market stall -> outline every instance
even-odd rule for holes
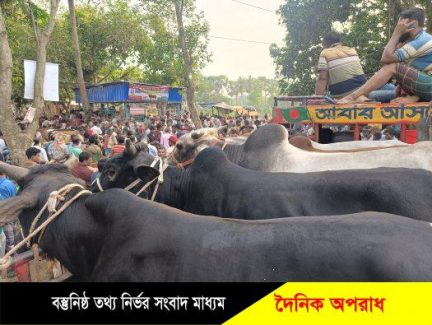
[[[155,115],[162,114],[168,111],[174,113],[181,114],[182,108],[182,100],[181,87],[173,87],[165,85],[156,85],[123,81],[90,86],[86,86],[88,99],[94,110],[98,110],[105,115],[110,115],[116,111],[120,111],[124,112],[125,117],[134,117],[138,120],[147,115]],[[77,103],[81,103],[81,95],[79,89],[74,89],[75,93],[75,99]]]

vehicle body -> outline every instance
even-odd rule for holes
[[[286,126],[294,124],[313,124],[316,134],[318,138],[323,125],[332,126],[350,126],[348,133],[352,133],[351,138],[344,139],[343,141],[356,140],[360,140],[360,136],[361,126],[368,125],[379,125],[381,128],[389,125],[400,125],[400,140],[409,143],[416,143],[416,130],[411,128],[422,119],[427,118],[432,112],[432,108],[429,102],[420,102],[409,104],[383,103],[345,104],[337,104],[331,98],[322,96],[280,96],[275,98],[275,104],[273,110],[273,123],[282,124]],[[321,139],[317,138],[317,142]]]

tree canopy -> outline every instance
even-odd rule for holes
[[[77,1],[76,12],[84,78],[87,83],[97,83],[122,80],[126,80],[178,86],[184,85],[184,65],[176,27],[173,23],[174,16],[157,12],[154,7],[146,6],[139,2],[132,2],[125,0],[99,0],[95,1]],[[25,7],[25,1],[2,1],[8,35],[13,57],[13,100],[19,104],[23,102],[24,76],[23,59],[35,59],[36,51],[35,38],[28,12]],[[63,10],[59,15],[48,48],[47,61],[60,64],[60,95],[62,102],[73,98],[72,88],[77,86],[77,78],[71,34],[71,29],[68,10]],[[210,56],[207,48],[208,40],[208,26],[202,14],[196,12],[191,0],[186,11],[187,21],[186,30],[187,44],[191,51],[194,63],[193,68],[196,73],[209,62]],[[34,16],[42,26],[49,16],[46,8],[34,5]]]

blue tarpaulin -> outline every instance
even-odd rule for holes
[[[126,102],[128,101],[129,87],[129,82],[119,82],[117,83],[113,83],[105,84],[94,86],[86,86],[89,103],[105,103]],[[75,100],[77,103],[81,103],[81,95],[79,89],[74,89],[75,93]]]
[[[180,93],[181,88],[170,88],[169,92],[168,103],[182,103],[182,96]]]
[[[131,84],[135,84],[137,83],[123,82],[115,82],[92,86],[86,86],[89,103],[117,103],[138,102],[129,100],[129,89]],[[168,104],[182,104],[182,96],[180,92],[182,88],[174,87],[169,89],[168,100]],[[79,89],[75,88],[74,90],[75,94],[75,100],[77,103],[81,103],[81,97]]]

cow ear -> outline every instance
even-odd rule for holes
[[[31,195],[27,195],[24,194],[4,200],[0,201],[0,227],[12,221],[16,220],[23,209],[34,208],[37,204],[37,197]]]
[[[135,167],[134,171],[138,178],[139,178],[146,183],[155,179],[160,175],[160,172],[156,169],[147,165],[140,165],[136,167]]]

